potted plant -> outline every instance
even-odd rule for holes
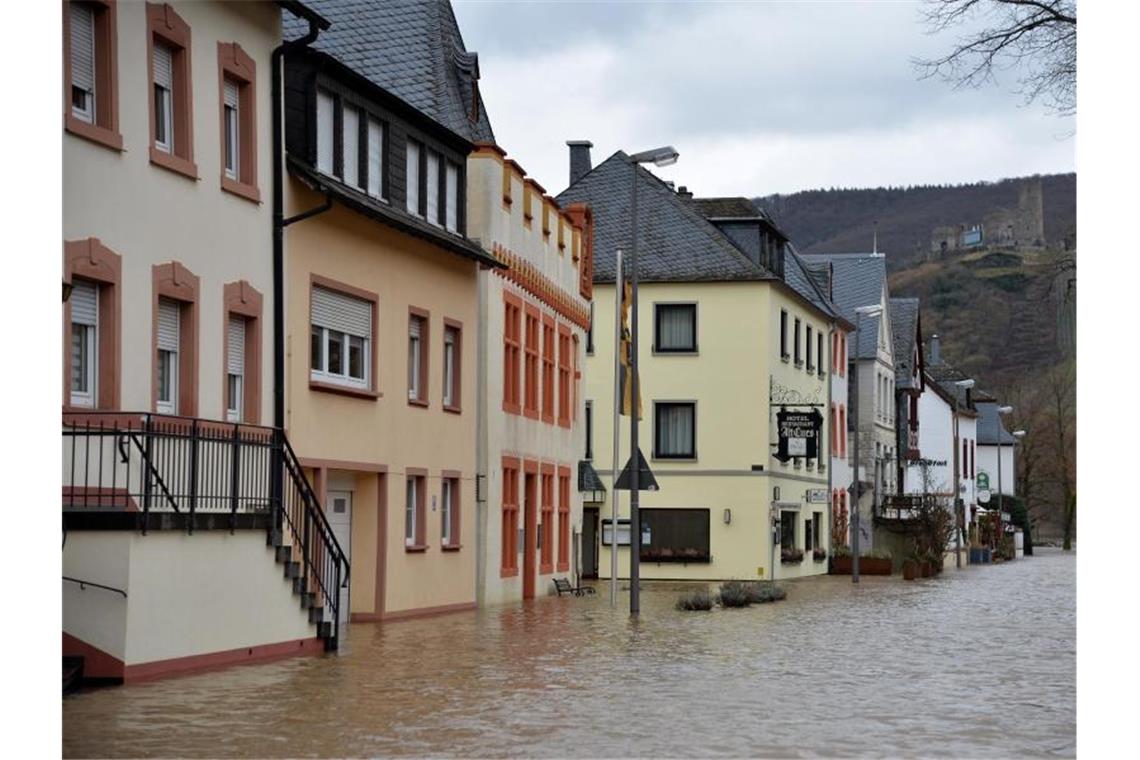
[[[781,561],[785,564],[790,564],[802,562],[804,554],[802,550],[797,548],[791,549],[783,549],[781,552]]]
[[[919,568],[918,560],[912,555],[905,559],[902,565],[902,569],[904,580],[911,581],[915,580],[918,576]]]
[[[836,547],[833,553],[830,570],[831,574],[844,575],[848,575],[852,573],[852,560],[850,548],[844,544]]]
[[[813,549],[812,555],[814,561],[819,562],[823,561],[827,558],[827,554],[826,550],[821,547],[817,547]]]

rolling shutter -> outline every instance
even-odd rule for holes
[[[157,348],[161,350],[171,351],[176,353],[179,349],[180,327],[180,304],[172,299],[160,298],[159,302],[158,321]]]
[[[458,168],[454,163],[448,162],[446,169],[446,192],[445,225],[446,229],[453,232],[457,230],[458,192]]]
[[[372,305],[370,302],[319,287],[314,287],[312,293],[312,324],[371,340]]]
[[[355,108],[345,105],[342,112],[342,176],[344,183],[354,188],[358,186],[359,162],[359,112]]]
[[[419,156],[420,150],[419,145],[413,141],[409,140],[406,149],[406,164],[407,184],[406,205],[408,212],[419,215],[419,202],[420,170]]]
[[[367,192],[371,195],[378,197],[382,196],[383,146],[383,127],[381,123],[370,119],[368,123],[368,142],[367,149],[368,163]]]
[[[230,316],[228,324],[227,369],[228,374],[244,376],[245,339],[246,327],[246,320],[236,316]]]
[[[153,47],[153,59],[154,79],[155,83],[173,92],[172,57],[172,52],[170,48],[162,44],[155,44]]]
[[[71,322],[91,326],[97,326],[98,287],[91,282],[80,280],[73,280],[72,289],[69,299],[71,306]]]
[[[421,336],[423,319],[419,316],[411,318],[409,326],[409,336],[420,340]]]
[[[235,82],[228,78],[224,80],[224,104],[236,111],[238,109],[239,93],[239,88]]]
[[[91,8],[73,3],[70,6],[72,84],[88,92],[94,92],[95,86],[94,14]]]
[[[332,175],[334,164],[334,101],[332,95],[322,90],[318,90],[317,95],[317,169],[326,174]]]

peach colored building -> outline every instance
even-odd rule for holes
[[[577,578],[580,574],[581,499],[578,472],[585,450],[585,405],[582,393],[582,372],[592,293],[592,214],[583,203],[564,210],[494,143],[482,143],[468,160],[468,233],[510,268],[483,271],[479,274],[481,295],[480,342],[481,346],[479,468],[483,483],[476,509],[479,554],[478,585],[480,604],[494,605],[554,593],[554,577]]]

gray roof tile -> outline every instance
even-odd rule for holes
[[[312,47],[326,53],[444,126],[471,141],[494,141],[494,135],[480,95],[477,121],[468,119],[472,76],[478,72],[477,58],[466,50],[449,0],[307,0],[306,5],[332,22],[331,28],[321,34]],[[283,32],[286,39],[300,37],[309,29],[306,22],[285,13],[283,17]]]
[[[919,319],[919,298],[891,298],[889,304],[891,326],[893,338],[893,349],[896,380],[896,388],[910,388],[914,368],[912,359],[915,349]]]
[[[979,445],[1002,445],[1008,445],[1016,443],[1016,439],[1005,428],[997,409],[999,405],[996,401],[980,401],[975,403],[975,407],[979,415],[977,423],[977,441]]]
[[[657,177],[638,166],[639,211],[641,235],[639,249],[639,279],[648,282],[767,280],[776,279],[774,275],[751,261],[707,219]],[[556,197],[562,205],[578,202],[588,203],[593,207],[595,222],[595,282],[613,282],[616,277],[616,251],[630,251],[631,164],[627,154],[619,150]]]
[[[807,264],[814,265],[828,263],[832,264],[834,281],[832,292],[833,301],[842,316],[852,324],[856,323],[855,308],[864,306],[880,304],[884,285],[887,278],[884,254],[810,254],[802,257]],[[876,355],[880,316],[865,319],[858,340],[855,358],[872,358]]]

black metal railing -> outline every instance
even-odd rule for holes
[[[266,515],[275,546],[290,548],[290,559],[301,567],[305,592],[316,594],[314,605],[323,609],[322,622],[332,622],[330,638],[334,649],[341,615],[339,590],[348,583],[349,566],[301,465],[282,431],[276,428],[146,413],[112,412],[87,412],[63,414],[63,510],[142,513],[141,526],[145,534],[152,513],[183,514],[188,531],[193,531],[197,515],[229,516],[231,531],[237,525],[239,515]]]

